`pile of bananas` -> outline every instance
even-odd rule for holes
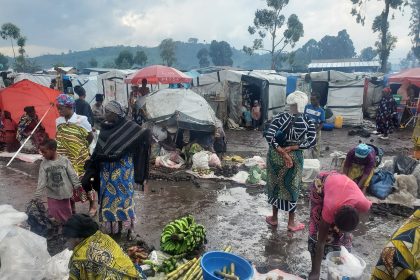
[[[191,252],[195,249],[200,247],[205,241],[206,235],[204,227],[200,224],[196,224],[194,218],[190,215],[185,217],[175,220],[166,225],[161,235],[161,247],[162,251],[172,255],[177,255]]]

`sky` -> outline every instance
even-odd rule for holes
[[[63,52],[85,50],[92,48],[117,45],[142,46],[154,47],[167,37],[186,42],[190,37],[198,38],[200,42],[207,42],[224,40],[240,50],[245,45],[251,45],[252,39],[247,30],[253,21],[255,11],[266,6],[266,0],[94,0],[74,0],[70,1],[58,0],[0,0],[0,24],[11,22],[18,26],[27,38],[26,52],[30,57],[46,54],[59,54]],[[303,23],[305,34],[296,47],[300,46],[310,39],[320,40],[324,35],[336,35],[341,29],[347,29],[358,53],[364,47],[373,46],[378,36],[371,31],[372,20],[382,9],[382,1],[370,0],[363,8],[366,18],[366,25],[362,26],[356,23],[355,18],[350,15],[352,6],[350,0],[290,0],[288,5],[283,10],[285,16],[295,13]],[[411,47],[409,32],[409,20],[411,11],[407,7],[403,14],[397,11],[393,12],[395,19],[391,21],[391,32],[398,37],[397,46],[390,56],[391,63],[397,63],[406,56]],[[10,42],[0,39],[0,52],[12,56]]]

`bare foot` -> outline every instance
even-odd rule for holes
[[[291,225],[288,225],[288,230],[292,232],[294,232],[301,231],[305,229],[305,225],[302,223],[295,223]]]
[[[273,219],[273,216],[268,216],[266,217],[266,221],[269,225],[273,226],[277,226],[278,225],[278,221]]]

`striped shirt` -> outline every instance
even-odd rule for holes
[[[303,115],[297,115],[295,118],[295,123],[289,130],[286,134],[286,138],[288,141],[295,142],[299,143],[299,149],[308,149],[313,147],[316,143],[316,130],[315,125],[312,120]],[[266,133],[265,137],[267,141],[272,147],[276,148],[282,145],[282,143],[278,143],[275,138],[277,131],[281,130],[281,131],[285,130],[293,119],[293,115],[286,113],[280,113],[274,117]]]

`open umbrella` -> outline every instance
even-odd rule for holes
[[[153,65],[144,68],[128,76],[125,80],[126,83],[131,84],[140,84],[143,79],[147,79],[147,84],[159,84],[157,83],[166,84],[190,83],[193,79],[178,70],[174,68],[160,65]]]
[[[24,113],[24,108],[27,106],[34,106],[37,114],[40,119],[48,112],[41,124],[45,127],[45,128],[50,138],[55,138],[56,132],[56,120],[59,115],[55,106],[51,106],[51,104],[55,104],[57,96],[61,93],[57,91],[43,86],[28,80],[23,80],[1,90],[0,91],[0,106],[2,109],[10,112],[14,121],[19,122],[20,118]]]
[[[161,89],[147,96],[144,109],[146,114],[146,119],[151,121],[158,122],[173,121],[171,122],[176,123],[179,128],[191,130],[213,132],[217,121],[214,111],[204,98],[192,91],[187,89]]]
[[[389,76],[389,83],[399,83],[408,82],[417,86],[420,87],[420,68],[412,68],[393,75]]]

